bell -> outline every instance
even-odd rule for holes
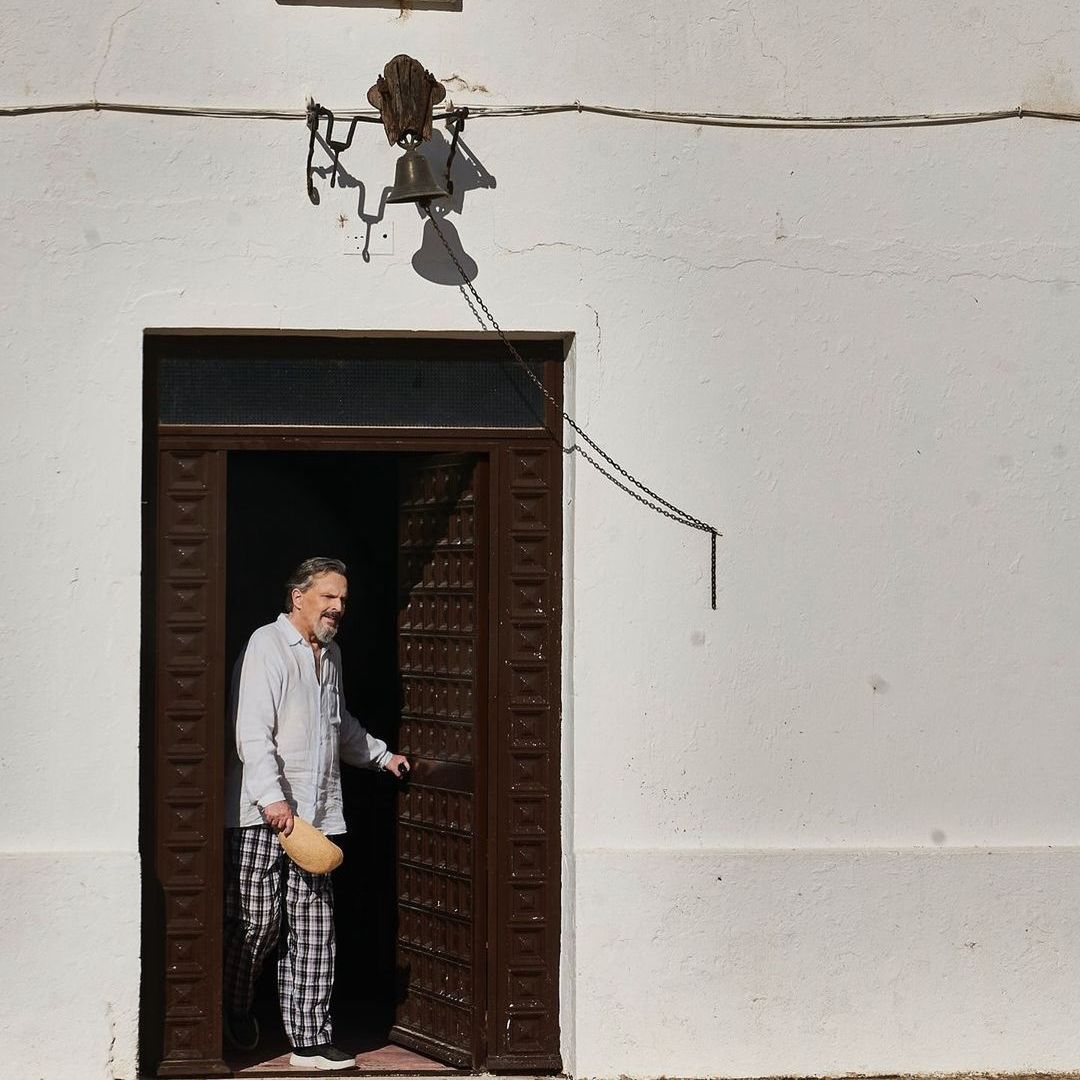
[[[396,163],[395,184],[386,198],[387,203],[425,202],[434,198],[446,197],[449,193],[434,180],[428,160],[419,153],[418,147],[414,145],[409,147]]]

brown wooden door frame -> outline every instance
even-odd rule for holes
[[[148,423],[144,447],[143,737],[142,742],[143,971],[140,1018],[142,1072],[173,1076],[228,1074],[221,1058],[220,933],[224,684],[224,523],[226,456],[230,450],[453,451],[485,457],[489,482],[488,713],[486,784],[487,846],[477,864],[485,868],[487,961],[484,1021],[478,1037],[478,1068],[493,1071],[559,1072],[559,1048],[561,571],[562,559],[562,453],[548,431],[559,430],[559,409],[549,403],[544,429],[511,430],[167,427]],[[561,364],[545,363],[545,383],[561,403]]]

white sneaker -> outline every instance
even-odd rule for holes
[[[328,1043],[309,1047],[295,1048],[290,1056],[290,1065],[295,1068],[329,1071],[334,1071],[355,1067],[355,1057],[340,1050]]]

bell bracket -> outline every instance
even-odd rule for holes
[[[313,100],[307,103],[307,122],[309,141],[306,168],[306,186],[309,199],[316,206],[320,200],[314,185],[314,152],[322,121],[326,119],[326,129],[322,141],[331,154],[330,187],[336,187],[340,154],[351,147],[358,123],[381,123],[391,146],[397,144],[408,152],[415,152],[424,141],[431,139],[433,120],[444,119],[448,121],[452,136],[446,167],[446,194],[454,193],[450,174],[468,111],[465,107],[451,108],[436,117],[433,107],[445,101],[446,89],[420,62],[405,54],[400,54],[389,61],[366,96],[379,116],[357,115],[350,118],[344,139],[334,137],[335,123],[346,123],[334,116],[333,112]],[[431,191],[437,190],[438,184],[430,184]]]

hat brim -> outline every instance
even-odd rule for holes
[[[321,875],[328,874],[343,863],[343,851],[319,830],[302,818],[293,816],[293,829],[288,837],[279,832],[277,836],[282,848],[293,862],[302,869],[312,874]]]

